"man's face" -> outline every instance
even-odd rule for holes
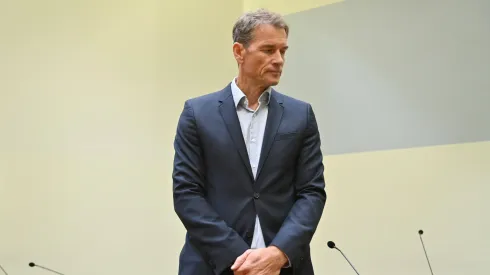
[[[287,42],[287,36],[285,30],[277,28],[272,25],[260,25],[254,32],[253,39],[246,48],[240,45],[235,53],[236,58],[240,65],[242,73],[246,76],[252,79],[257,83],[266,87],[270,86],[274,86],[278,84],[281,76],[284,63],[285,54],[288,47]]]

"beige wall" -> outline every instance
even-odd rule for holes
[[[0,263],[12,274],[45,274],[42,270],[28,270],[27,262],[35,261],[68,274],[176,274],[178,254],[183,243],[184,230],[173,211],[171,177],[173,151],[172,144],[177,118],[187,98],[219,89],[235,75],[236,68],[231,51],[231,26],[243,9],[241,1],[217,0],[158,1],[154,0],[126,1],[93,0],[68,1],[5,1],[0,4],[0,191]]]
[[[294,0],[243,0],[243,7],[245,11],[252,10],[259,8],[266,8],[280,13],[285,15],[302,11],[315,8],[326,5],[344,1],[345,0],[300,0],[302,1]]]
[[[428,267],[417,232],[421,228],[425,230],[424,238],[435,273],[454,274],[472,273],[484,274],[488,268],[488,257],[490,222],[486,213],[490,205],[485,195],[490,192],[490,142],[466,144],[331,156],[325,157],[328,197],[325,212],[311,245],[315,270],[320,274],[353,274],[352,270],[339,253],[326,247],[327,240],[334,240],[351,259],[361,274],[391,274],[408,275],[429,273]],[[300,1],[266,0],[244,0],[244,10],[251,10],[261,7],[272,9],[283,14],[295,13],[339,1],[318,0]]]
[[[325,157],[328,199],[324,214],[311,245],[314,265],[317,274],[355,274],[339,252],[326,248],[327,240],[333,240],[345,252],[361,274],[395,274],[399,275],[430,274],[417,231],[425,229],[424,239],[435,274],[488,274],[490,241],[490,219],[487,214],[490,204],[487,196],[490,192],[490,142],[464,144],[329,156]],[[244,10],[251,10],[261,7],[272,9],[286,15],[341,1],[317,0],[296,1],[282,0],[244,0]]]
[[[490,142],[474,143],[329,156],[325,158],[328,196],[328,204],[312,245],[313,257],[317,271],[321,274],[351,274],[350,267],[338,252],[326,248],[326,241],[334,240],[354,264],[361,274],[395,274],[399,275],[430,274],[417,231],[422,228],[425,232],[423,237],[435,274],[486,274],[488,267],[488,250],[490,246],[490,220],[487,213],[490,206],[487,196],[490,192]]]
[[[309,1],[281,5],[284,1],[169,1],[146,0],[125,2],[104,0],[80,1],[31,1],[11,1],[0,8],[0,32],[7,35],[0,36],[0,216],[0,263],[12,274],[45,274],[42,270],[27,270],[28,261],[36,261],[68,274],[176,274],[178,253],[183,242],[184,230],[173,211],[171,197],[172,142],[177,119],[186,98],[218,89],[236,73],[236,67],[230,52],[232,22],[243,10],[267,7],[286,14],[333,1]],[[485,195],[489,193],[490,142],[333,156],[325,157],[328,197],[326,210],[312,244],[314,265],[318,274],[353,274],[340,254],[325,247],[326,240],[335,240],[362,274],[423,274],[428,272],[416,230],[423,227],[425,240],[435,273],[454,274],[483,274],[488,261],[490,221],[484,213],[490,207]]]

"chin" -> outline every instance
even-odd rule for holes
[[[271,78],[267,79],[268,86],[275,86],[279,84],[280,80],[280,78],[278,77],[276,78]]]

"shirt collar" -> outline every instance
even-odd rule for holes
[[[246,97],[245,95],[237,85],[236,82],[236,78],[234,78],[231,83],[231,88],[234,102],[236,107],[240,104],[246,101]],[[267,105],[269,103],[271,96],[271,87],[269,87],[263,92],[259,98],[259,102],[264,103]]]

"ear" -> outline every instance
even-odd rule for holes
[[[233,45],[233,53],[236,60],[238,64],[242,64],[243,62],[245,50],[244,46],[240,43],[236,42]]]

